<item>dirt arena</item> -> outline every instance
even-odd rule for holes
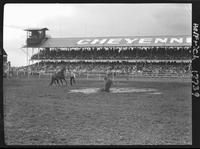
[[[147,88],[155,90],[160,94],[149,92],[108,93],[96,92],[97,93],[86,94],[79,92],[75,92],[71,93],[71,90],[89,88],[100,88],[104,85],[102,81],[78,80],[76,85],[72,87],[60,86],[48,86],[50,80],[46,79],[29,79],[5,78],[3,84],[4,93],[5,133],[5,140],[7,145],[183,145],[192,144],[192,125],[191,118],[192,114],[191,99],[191,83],[187,81],[168,80],[162,81],[162,79],[155,81],[142,79],[133,81],[114,81],[114,87],[120,88],[128,88],[133,87],[136,89],[143,89]]]

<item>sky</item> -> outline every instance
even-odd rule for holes
[[[43,4],[6,4],[4,7],[3,38],[3,47],[8,55],[8,61],[10,61],[12,66],[23,66],[27,65],[26,52],[25,54],[26,49],[22,49],[23,44],[25,46],[26,36],[25,28],[32,28],[37,27],[41,28],[46,27],[48,28],[47,34],[53,38],[60,37],[78,37],[111,36],[139,36],[174,35],[191,35],[192,28],[192,8],[191,4],[178,3],[158,4],[154,3],[144,4],[82,4]],[[30,50],[29,55],[33,54]]]

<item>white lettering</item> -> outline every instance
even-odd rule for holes
[[[162,43],[166,43],[167,42],[167,38],[162,39],[160,38],[155,38],[155,43],[161,42]]]
[[[79,44],[88,44],[88,42],[92,40],[89,39],[82,39],[84,40],[80,40],[76,43]]]
[[[119,44],[119,42],[123,39],[119,38],[114,38],[116,39],[111,39],[106,43],[109,44]]]
[[[180,44],[184,43],[189,44],[193,43],[192,42],[192,38],[188,36],[189,37],[171,37],[173,38],[163,37],[153,38],[149,37],[145,38],[114,38],[106,39],[108,38],[94,39],[83,39],[78,41],[77,44],[79,45],[92,44],[90,45],[101,44],[120,44],[123,39],[126,45],[127,44],[141,44],[151,44],[155,43],[155,44],[159,43]]]
[[[103,39],[99,40],[100,39],[95,39],[89,44],[101,44],[105,43],[107,39]]]
[[[132,39],[132,40],[128,38],[125,38],[125,41],[127,41],[127,44],[132,44],[133,42],[139,40],[136,38],[137,39]]]
[[[145,43],[143,44],[148,43],[150,44],[152,40],[152,38],[141,38],[139,41],[139,43]]]
[[[180,39],[176,38],[171,38],[170,43],[174,43],[175,42],[179,43],[183,43],[183,38],[178,38]]]
[[[186,39],[186,43],[192,43],[192,38],[191,37],[187,37]]]

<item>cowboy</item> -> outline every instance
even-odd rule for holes
[[[76,83],[75,79],[76,77],[76,76],[74,72],[73,71],[69,71],[70,73],[70,83],[72,87],[74,82],[75,85]]]
[[[101,90],[101,91],[110,92],[110,89],[113,84],[113,82],[110,78],[106,76],[104,79],[105,83],[105,87],[102,89]]]

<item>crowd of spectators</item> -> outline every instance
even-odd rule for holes
[[[122,60],[139,59],[143,59],[148,60],[146,59],[165,60],[190,60],[191,58],[191,47],[119,47],[121,48],[113,47],[104,47],[100,48],[85,48],[67,49],[63,50],[59,49],[50,50],[49,48],[42,50],[38,53],[33,55],[31,58],[33,60],[43,60],[47,59],[52,60],[66,60],[66,59],[70,60],[74,59],[85,60],[90,60],[94,59],[99,60],[103,59]]]
[[[65,61],[57,62],[52,62],[48,61],[50,62],[42,62],[34,64],[30,66],[31,71],[38,71],[47,73],[51,72],[55,72],[57,69],[58,71],[61,66],[66,66],[66,68],[72,71],[79,73],[89,73],[94,72],[101,73],[110,72],[119,73],[134,74],[138,73],[145,74],[151,73],[158,74],[191,74],[191,63],[178,63],[174,61],[175,62],[156,62],[152,63],[146,62],[135,62],[133,63],[127,62],[83,62],[85,61],[79,62],[63,62]]]
[[[104,47],[98,48],[87,48],[55,49],[51,49],[47,48],[42,50],[36,54],[31,57],[32,60],[45,60],[38,63],[34,64],[29,67],[31,71],[49,72],[54,72],[60,68],[60,66],[66,66],[70,70],[80,73],[88,73],[95,72],[99,73],[112,72],[116,73],[137,74],[147,74],[151,73],[156,74],[191,74],[191,63],[185,62],[179,62],[175,60],[191,60],[192,56],[191,55],[191,47]],[[120,60],[116,62],[95,62],[93,61],[87,62],[83,60]],[[122,60],[143,60],[138,62],[127,62]],[[64,61],[65,60],[80,60],[76,62],[68,62]],[[158,60],[154,62],[148,62],[148,60]],[[170,60],[166,62],[159,61],[160,60]],[[54,60],[56,61],[46,61],[48,60]],[[55,60],[63,60],[63,61],[57,61]]]

